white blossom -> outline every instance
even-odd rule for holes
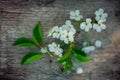
[[[68,32],[71,31],[75,34],[76,32],[75,28],[72,26],[74,25],[72,25],[70,20],[66,20],[65,25],[62,26],[62,30],[67,30]]]
[[[40,52],[42,53],[46,53],[47,52],[47,48],[41,48]]]
[[[51,37],[54,31],[52,30],[54,29],[50,29],[48,33],[48,38],[50,35]]]
[[[74,38],[76,31],[72,24],[71,25],[71,21],[70,20],[66,20],[65,25],[62,26],[61,29],[62,27],[60,38],[60,40],[64,41],[64,43],[68,44],[70,42],[74,42]]]
[[[105,22],[108,15],[107,13],[104,13],[104,10],[100,8],[99,10],[95,11],[96,18],[95,16],[96,21],[101,22]]]
[[[88,46],[81,49],[86,53],[89,53],[95,50],[95,47],[93,46]]]
[[[83,31],[87,32],[92,28],[92,24],[91,21],[92,21],[89,17],[88,19],[87,17],[86,22],[82,22],[80,25],[80,29],[85,30]]]
[[[73,42],[74,40],[74,36],[76,32],[75,28],[72,26],[74,25],[72,25],[70,20],[66,20],[65,25],[64,25],[61,27],[56,26],[51,29],[48,36],[53,36],[51,37],[59,39],[63,41],[67,44],[70,42]]]
[[[96,40],[95,43],[96,48],[97,47],[101,47],[102,46],[102,42],[100,40]]]
[[[84,47],[88,45],[88,42],[84,41],[86,42],[83,42],[83,45]]]
[[[94,51],[95,50],[95,46],[90,46],[91,51]]]
[[[97,24],[93,24],[93,30],[94,28],[97,32],[101,32],[101,31],[106,29],[106,25],[102,24],[104,23],[99,23]]]
[[[64,43],[68,44],[69,42],[73,42],[74,40],[74,33],[72,31],[68,32],[67,30],[63,30],[62,34],[60,38],[60,40],[64,41]]]
[[[79,67],[78,67],[76,71],[77,74],[79,74],[83,73],[83,68]]]
[[[74,19],[74,20],[78,21],[82,18],[84,17],[81,15],[80,16],[80,11],[78,10],[75,11],[72,11],[68,14],[70,14],[70,19]]]
[[[60,45],[53,42],[53,43],[48,45],[49,51],[54,53],[56,55],[60,57],[62,57],[62,54],[63,50],[64,49],[60,48]]]
[[[60,26],[60,28],[57,26],[56,26],[52,28],[49,32],[48,36],[52,36],[53,38],[57,38],[58,39],[60,37],[62,28]]]

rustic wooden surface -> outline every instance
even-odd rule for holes
[[[115,45],[117,45],[117,47],[114,46],[114,44],[120,41],[120,39],[115,39],[115,38],[120,36],[116,36],[114,35],[111,39],[112,33],[117,31],[116,30],[120,29],[120,0],[53,0],[55,1],[50,0],[46,2],[48,0],[0,0],[0,80],[120,80],[120,50],[119,43]],[[34,26],[37,22],[37,21],[41,21],[45,42],[49,43],[55,40],[52,40],[54,39],[48,40],[46,36],[48,31],[52,26],[57,25],[62,25],[69,17],[68,12],[69,14],[69,11],[77,9],[81,10],[81,14],[83,14],[84,18],[89,17],[94,17],[94,11],[98,9],[103,8],[108,14],[109,16],[107,20],[106,24],[108,28],[100,34],[97,34],[93,32],[91,33],[91,37],[94,37],[93,41],[96,39],[100,39],[104,42],[102,43],[104,44],[102,48],[95,51],[95,53],[90,55],[94,60],[93,62],[85,63],[75,63],[76,66],[82,66],[84,69],[84,73],[79,75],[78,76],[74,70],[72,72],[62,75],[59,71],[59,66],[55,63],[55,59],[53,59],[53,63],[49,63],[49,57],[48,59],[46,55],[46,58],[30,64],[26,66],[20,66],[20,61],[24,55],[28,52],[35,50],[36,51],[37,49],[22,48],[10,46],[18,37],[32,37],[31,33]],[[82,35],[79,37],[78,41],[80,40]],[[120,34],[118,31],[117,35]]]

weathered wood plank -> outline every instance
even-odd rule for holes
[[[46,2],[47,0],[0,0],[0,80],[52,80],[86,80],[84,79],[91,80],[119,80],[120,78],[119,74],[120,64],[120,56],[120,52],[119,47],[117,48],[113,46],[111,46],[112,42],[109,37],[117,30],[120,29],[120,1],[118,0],[48,0],[50,2]],[[75,65],[84,67],[84,73],[80,75],[76,75],[75,70],[73,70],[73,72],[65,74],[65,75],[60,74],[60,69],[58,65],[55,62],[56,59],[53,59],[53,63],[50,63],[49,60],[48,56],[45,56],[46,58],[35,62],[26,66],[21,67],[20,64],[21,59],[24,55],[24,54],[33,50],[33,49],[29,48],[31,49],[25,48],[26,49],[11,46],[13,42],[16,38],[24,36],[25,37],[32,37],[31,33],[34,26],[37,22],[37,21],[41,21],[43,33],[46,44],[51,42],[55,40],[52,39],[48,41],[47,35],[47,31],[53,26],[57,25],[62,26],[60,25],[64,24],[65,20],[69,19],[69,11],[77,9],[81,10],[81,14],[83,14],[84,18],[83,20],[88,17],[94,17],[94,11],[98,9],[103,8],[108,14],[109,16],[107,21],[106,24],[108,28],[103,32],[101,34],[97,34],[93,31],[90,36],[96,38],[92,40],[94,42],[95,39],[100,39],[102,40],[104,45],[103,45],[102,49],[96,50],[95,54],[91,54],[91,56],[94,60],[95,61],[85,64],[87,63],[77,63],[76,61]],[[83,35],[79,36],[78,41],[82,40],[81,39]],[[34,50],[37,51],[36,47]],[[117,40],[112,40],[115,41]]]

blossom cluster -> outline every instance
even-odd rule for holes
[[[101,47],[102,45],[102,41],[100,40],[96,40],[93,46],[92,44],[91,46],[87,44],[90,44],[87,42],[83,42],[83,46],[82,50],[86,53],[89,53],[93,51],[97,48]]]
[[[59,57],[62,57],[63,50],[64,49],[60,48],[60,44],[58,44],[54,42],[48,45],[48,47],[49,51],[53,53]],[[45,48],[41,48],[40,52],[45,53],[49,52],[48,51],[46,47]]]
[[[70,20],[67,20],[64,25],[61,26],[63,27],[60,27],[56,26],[52,28],[49,32],[48,36],[52,36],[54,38],[60,39],[62,42],[63,40],[65,44],[69,44],[69,42],[74,42],[74,39],[76,31],[72,24]]]
[[[106,29],[106,25],[102,23],[107,21],[106,20],[106,19],[108,15],[107,13],[104,13],[104,10],[100,8],[99,10],[95,11],[95,16],[96,14],[95,19],[96,23],[91,23],[93,22],[91,18],[86,18],[86,21],[81,23],[80,25],[80,29],[84,30],[85,32],[89,32],[92,28],[96,30],[97,32],[101,32],[101,31]]]
[[[62,57],[62,54],[63,50],[64,49],[60,48],[60,45],[53,42],[53,43],[48,45],[49,49],[49,51],[55,53],[57,56]]]
[[[96,14],[95,20],[98,22],[93,24],[93,30],[94,28],[97,32],[101,32],[101,31],[106,29],[106,25],[102,22],[106,22],[106,17],[107,19],[108,15],[107,13],[104,13],[104,10],[100,8],[99,10],[95,11],[95,16]]]
[[[79,26],[81,30],[86,31],[84,32],[88,32],[86,34],[92,29],[96,30],[97,32],[101,32],[101,31],[106,29],[106,27],[104,23],[105,21],[106,23],[106,19],[108,15],[106,14],[108,13],[104,13],[104,10],[100,8],[99,10],[95,11],[95,21],[90,18],[86,18],[86,20],[82,22],[83,21],[79,21],[84,17],[80,14],[80,11],[79,10],[73,11],[72,11],[69,13],[71,21],[72,20],[76,20],[74,21],[80,22]],[[49,32],[48,36],[50,36],[54,38],[58,39],[62,41],[66,44],[68,44],[72,42],[74,42],[75,34],[76,34],[76,30],[70,20],[66,20],[65,24],[59,27],[58,26],[54,26],[53,28],[49,30]],[[48,49],[46,48],[41,48],[41,51],[40,52],[44,53],[48,52],[48,50],[52,53],[53,53],[59,57],[62,57],[63,55],[63,49],[59,46],[61,45],[54,42],[53,43],[48,45]],[[90,45],[89,42],[83,42],[83,46],[82,50],[87,54],[93,51],[97,48],[101,47],[102,45],[102,44],[101,40],[96,40],[94,44],[95,45]],[[79,74],[83,73],[83,69],[79,67],[76,72]]]
[[[63,40],[65,44],[69,44],[70,42],[74,42],[74,39],[76,31],[72,24],[70,20],[66,20],[65,24],[60,27],[56,26],[53,27],[49,32],[48,36],[52,36],[53,38],[60,39],[62,42]],[[49,51],[54,53],[60,57],[62,57],[62,54],[63,50],[64,49],[60,48],[60,45],[55,43],[50,44],[48,45]]]

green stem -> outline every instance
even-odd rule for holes
[[[87,42],[88,43],[87,46],[89,46],[89,36],[90,32],[89,30],[86,34]]]
[[[50,57],[53,57],[53,55],[46,49],[47,52]],[[46,48],[40,47],[44,49]]]
[[[76,28],[80,26],[81,21],[77,21],[77,23],[75,25]]]
[[[53,56],[47,49],[47,53],[48,53],[50,57],[54,57]]]
[[[46,50],[49,56],[52,57],[54,56],[47,50]],[[39,48],[43,48],[42,46],[38,45],[37,47]],[[44,48],[44,49],[45,49],[46,48]]]
[[[74,46],[74,43],[72,41],[70,44],[70,48],[71,50]]]
[[[33,39],[35,43],[38,48],[43,48],[43,47],[39,45],[39,44],[35,39],[34,37]],[[53,57],[53,55],[47,50],[46,50],[50,57]]]

